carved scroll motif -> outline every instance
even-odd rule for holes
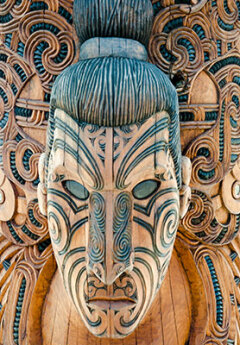
[[[180,109],[182,151],[192,160],[192,176],[191,180],[192,192],[190,207],[180,226],[179,237],[190,246],[195,261],[201,272],[203,284],[207,289],[207,298],[213,307],[211,314],[206,318],[207,336],[199,337],[193,333],[190,342],[198,344],[237,344],[239,340],[239,335],[237,330],[239,314],[238,305],[238,257],[240,209],[238,203],[239,194],[238,159],[240,151],[239,142],[239,71],[240,62],[239,29],[239,13],[240,5],[239,1],[191,1],[183,3],[174,1],[153,1],[155,16],[154,26],[149,48],[150,52],[150,60],[167,73],[178,90]],[[199,325],[202,320],[198,319]]]

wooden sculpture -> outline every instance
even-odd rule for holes
[[[240,119],[240,0],[75,0],[73,9],[73,0],[0,0],[0,264],[0,344],[5,345],[140,345],[240,345],[240,245],[239,236],[240,214]]]

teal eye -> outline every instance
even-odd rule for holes
[[[68,191],[71,195],[80,200],[84,201],[88,199],[89,195],[89,193],[87,189],[81,184],[73,180],[66,180],[62,182],[64,189]]]
[[[141,182],[134,187],[132,191],[133,195],[136,199],[142,200],[147,198],[151,196],[154,192],[156,192],[159,187],[160,183],[158,181],[154,180],[146,180]]]

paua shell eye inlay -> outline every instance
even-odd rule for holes
[[[89,196],[89,193],[87,189],[81,184],[73,180],[66,180],[62,182],[62,184],[65,190],[71,194],[71,195],[80,200],[83,201],[87,200]]]
[[[145,199],[149,197],[155,192],[156,192],[160,185],[160,184],[158,181],[149,179],[141,182],[134,187],[132,191],[133,195],[136,199],[141,200]]]

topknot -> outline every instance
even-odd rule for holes
[[[138,41],[146,46],[147,46],[151,32],[153,17],[153,10],[151,0],[74,0],[74,22],[77,34],[81,44],[87,40],[96,37],[118,37],[132,39]]]

